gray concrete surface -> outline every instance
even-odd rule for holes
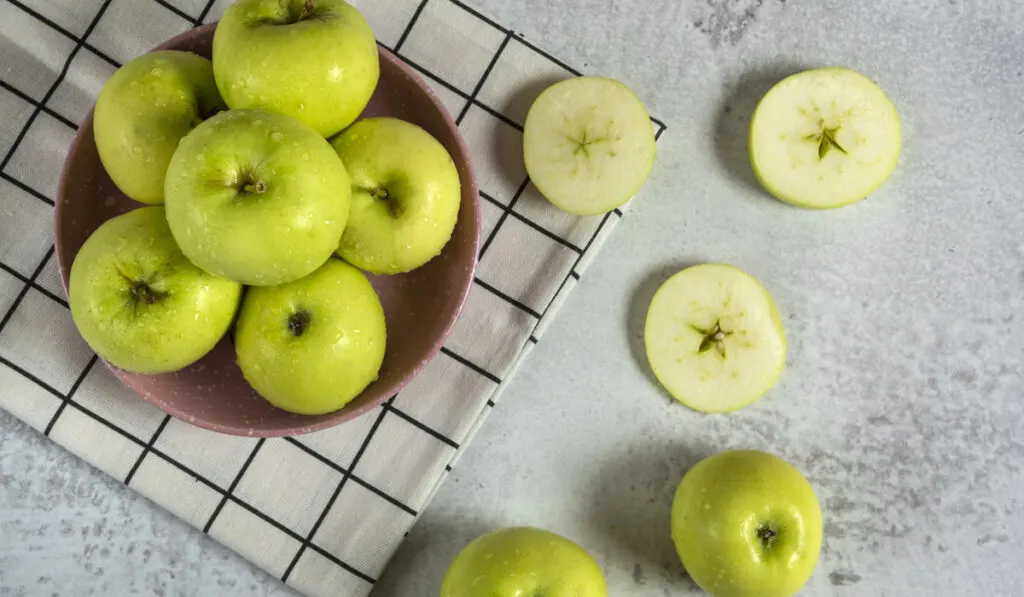
[[[804,469],[820,494],[826,522],[823,556],[803,595],[872,596],[1019,595],[1024,578],[1024,433],[1024,297],[1024,4],[1011,0],[586,0],[571,2],[479,0],[477,5],[574,64],[627,81],[670,126],[654,173],[635,209],[621,225],[387,570],[372,597],[436,596],[443,570],[459,548],[482,531],[513,524],[539,524],[585,544],[605,568],[613,595],[654,596],[697,594],[683,575],[668,538],[668,512],[673,489],[684,471],[701,456],[732,447],[758,447],[782,455]],[[5,414],[0,419],[0,595],[286,595],[289,591],[219,546],[49,443]],[[883,189],[863,203],[834,212],[816,213],[783,206],[757,191],[746,164],[743,132],[755,99],[781,76],[808,66],[849,65],[873,76],[896,101],[905,126],[902,162]],[[644,309],[658,283],[684,265],[710,260],[734,263],[762,279],[780,304],[791,344],[788,365],[778,385],[760,403],[730,416],[701,416],[673,403],[653,384],[645,368],[640,333]]]

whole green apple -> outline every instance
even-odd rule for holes
[[[100,158],[105,170],[117,187],[131,199],[148,204],[164,203],[164,182],[168,164],[181,138],[206,118],[226,107],[217,90],[210,60],[192,53],[174,50],[162,50],[141,55],[118,68],[101,89],[94,108],[94,138]]]
[[[99,356],[116,367],[131,372],[149,374],[175,371],[190,365],[208,353],[226,333],[238,308],[242,290],[239,284],[206,273],[189,262],[176,245],[168,227],[162,205],[136,209],[106,221],[90,235],[75,257],[70,273],[68,291],[72,318],[82,337]]]
[[[425,130],[414,124],[395,118],[381,117],[361,119],[331,142],[350,174],[352,187],[352,205],[348,224],[337,252],[347,261],[366,271],[378,274],[398,274],[418,268],[440,253],[450,239],[457,221],[461,198],[461,186],[457,168],[444,146]]]
[[[459,553],[447,571],[442,584],[441,597],[606,597],[608,593],[605,579],[601,569],[594,559],[576,543],[550,531],[528,527],[512,527],[485,534],[475,539]]]
[[[262,111],[228,110],[207,120],[183,138],[170,163],[166,183],[166,207],[169,226],[184,254],[203,270],[253,287],[285,284],[315,271],[334,253],[349,216],[350,186],[347,171],[327,141],[302,122],[284,115]]]
[[[822,541],[822,521],[820,507],[812,486],[796,468],[779,457],[756,450],[733,450],[714,455],[701,461],[685,474],[675,493],[671,517],[672,537],[679,556],[689,575],[701,588],[714,597],[790,597],[796,594],[809,578],[816,565]]]
[[[213,44],[213,66],[216,83],[230,108],[261,108],[282,113],[302,120],[324,137],[332,136],[354,122],[369,101],[378,83],[380,71],[378,51],[373,31],[358,10],[343,0],[236,0],[225,12],[216,29]]]
[[[363,273],[345,262],[331,258],[311,275],[290,283],[272,287],[249,288],[236,326],[235,339],[238,363],[245,378],[256,391],[273,405],[290,412],[311,415],[328,413],[339,409],[356,397],[377,378],[384,357],[386,342],[386,322],[379,297]]]

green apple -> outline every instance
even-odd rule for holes
[[[296,281],[278,286],[250,288],[244,298],[235,333],[237,360],[244,377],[257,392],[273,405],[289,412],[311,415],[328,413],[339,409],[356,397],[377,378],[383,362],[386,343],[386,322],[379,297],[364,274],[347,263],[331,258],[312,274]]]
[[[812,486],[798,470],[782,458],[756,450],[734,450],[720,453],[704,459],[685,474],[675,493],[671,515],[671,535],[678,554],[687,572],[697,585],[713,597],[792,597],[804,586],[816,566],[822,542],[822,517],[819,503]]]
[[[351,194],[348,174],[329,143],[304,123],[282,114],[249,110],[226,110],[207,120],[183,138],[168,167],[165,195],[168,223],[183,253],[201,268],[213,274],[253,286],[267,286],[287,283],[316,271],[335,251],[347,222]]]
[[[512,527],[485,534],[473,540],[454,559],[443,580],[441,597],[606,597],[608,593],[603,572],[592,556],[575,542],[547,530],[528,527]]]
[[[302,120],[323,136],[330,137],[354,122],[368,103],[378,83],[380,71],[379,56],[374,35],[369,25],[357,9],[343,0],[237,0],[226,10],[215,31],[213,43],[213,69],[218,88],[230,108],[260,108],[282,113]]]
[[[94,108],[94,139],[104,169],[118,188],[131,199],[148,204],[164,203],[164,180],[168,165],[180,139],[206,118],[226,107],[217,90],[210,60],[193,53],[173,50],[162,50],[142,55],[119,67],[101,89]]]
[[[624,204],[638,192],[652,170],[656,155],[656,144],[652,122],[642,101],[624,83],[604,77],[584,76],[560,81],[545,89],[530,106],[524,126],[523,155],[529,177],[540,193],[556,207],[575,215],[593,215],[608,212]]]
[[[349,221],[338,248],[338,254],[347,261],[368,272],[379,274],[398,274],[418,268],[440,253],[450,239],[457,221],[461,200],[461,186],[457,168],[445,147],[425,130],[401,119],[383,117],[360,120],[333,140],[332,144],[350,174],[352,185],[352,204]]]
[[[650,304],[645,323],[645,342],[648,359],[654,374],[672,396],[687,406],[701,412],[724,412],[736,410],[754,402],[772,387],[783,370],[786,357],[786,337],[781,319],[771,295],[754,277],[732,266],[721,264],[704,264],[686,268],[669,278],[657,291]]]
[[[805,71],[788,77],[777,84],[761,99],[752,117],[749,135],[750,158],[755,175],[763,187],[778,199],[797,206],[819,209],[837,208],[862,199],[881,186],[896,167],[901,149],[901,127],[896,109],[885,93],[868,77],[847,68],[823,68]]]
[[[147,374],[172,372],[190,365],[208,353],[226,333],[239,306],[242,289],[239,284],[204,272],[189,262],[176,245],[168,227],[162,205],[139,208],[107,220],[90,235],[74,258],[69,278],[68,293],[72,318],[84,340],[105,361],[125,371]]]

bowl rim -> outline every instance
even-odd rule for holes
[[[97,360],[103,363],[118,379],[121,384],[132,390],[135,395],[169,415],[197,427],[227,435],[268,438],[300,435],[330,428],[359,417],[391,399],[422,373],[423,369],[437,357],[461,316],[474,282],[478,265],[482,218],[480,206],[478,177],[472,161],[472,155],[457,123],[441,100],[420,74],[399,56],[377,41],[379,60],[388,62],[419,88],[442,117],[446,126],[450,129],[458,152],[464,156],[465,180],[460,179],[462,186],[460,201],[466,201],[467,186],[473,205],[471,211],[472,257],[466,268],[467,278],[451,294],[456,297],[455,309],[429,350],[408,373],[398,380],[391,391],[357,407],[350,407],[352,401],[335,411],[321,415],[299,415],[292,413],[300,424],[271,430],[262,430],[207,421],[175,406],[169,405],[135,389],[123,379],[124,372],[98,355]],[[93,131],[95,100],[80,122],[68,150],[59,175],[53,215],[54,250],[61,287],[70,303],[69,282],[70,271],[64,265],[67,248],[62,241],[60,225],[63,220],[63,207],[71,194],[68,190],[70,165],[82,142],[95,142],[91,134],[87,135],[85,131]],[[140,55],[178,47],[183,41],[206,35],[212,36],[219,22],[215,21],[186,30],[169,38]],[[306,426],[300,423],[306,418],[319,420]]]

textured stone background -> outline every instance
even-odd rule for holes
[[[613,594],[641,597],[694,594],[673,554],[668,534],[669,505],[677,480],[698,458],[729,447],[758,447],[787,457],[810,476],[825,508],[826,540],[819,567],[803,594],[847,596],[1020,595],[1024,554],[1024,399],[1024,74],[1024,5],[1014,0],[583,0],[571,2],[479,0],[476,4],[569,62],[628,82],[669,126],[655,171],[634,210],[623,222],[388,569],[373,597],[436,595],[445,567],[460,547],[482,531],[513,524],[538,524],[569,535],[586,546],[605,567]],[[226,550],[57,448],[6,415],[0,415],[0,595],[279,595],[291,593]],[[882,190],[860,205],[818,214],[786,207],[758,192],[745,159],[745,127],[755,101],[774,81],[801,68],[836,64],[854,67],[874,77],[896,101],[905,125],[902,164]],[[764,280],[783,311],[790,342],[789,366],[775,389],[756,405],[730,416],[700,416],[674,404],[649,380],[640,335],[645,306],[660,282],[683,265],[710,260],[734,263]]]

